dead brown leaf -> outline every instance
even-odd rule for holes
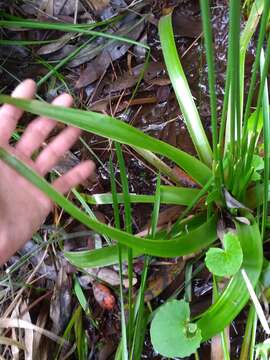
[[[87,66],[82,72],[76,84],[76,88],[81,88],[86,86],[92,83],[98,79],[106,70],[109,67],[110,63],[120,58],[125,55],[128,50],[131,46],[131,44],[126,42],[114,41],[114,42],[106,46],[100,55],[89,64]],[[128,25],[123,26],[121,30],[115,35],[124,35],[130,39],[137,40],[142,32],[144,27],[144,23],[141,23],[134,27],[135,23],[134,22]],[[129,32],[129,29],[133,27],[132,32]]]
[[[69,41],[74,37],[74,33],[68,33],[60,37],[55,42],[42,46],[37,52],[38,55],[47,55],[55,52],[59,50]]]
[[[110,4],[110,0],[88,0],[97,15],[98,15]]]
[[[182,170],[178,167],[176,165],[173,169],[173,173],[176,175],[179,180],[184,186],[191,187],[197,187],[197,183],[188,175]]]
[[[55,333],[59,334],[64,330],[67,323],[70,318],[72,307],[71,283],[69,278],[64,267],[61,266],[55,286],[53,295],[51,300],[50,309],[50,317],[53,323],[52,329]]]
[[[146,290],[144,296],[145,302],[150,301],[156,297],[161,294],[161,292],[167,288],[176,278],[183,270],[185,265],[183,258],[178,258],[177,263],[158,267],[157,271],[156,271],[149,277],[147,281]]]

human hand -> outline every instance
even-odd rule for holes
[[[53,205],[50,199],[28,181],[0,160],[0,264],[2,264],[28,241],[39,228],[42,224],[51,210]],[[42,150],[34,161],[31,158],[34,152],[40,148],[47,137],[57,124],[54,120],[43,117],[38,117],[29,124],[25,130],[23,135],[14,147],[9,145],[9,140],[23,112],[19,109],[11,105],[5,104],[0,108],[0,145],[15,155],[26,163],[42,176],[44,176],[53,168],[76,141],[80,135],[80,129],[73,127],[67,127],[53,140]],[[81,163],[53,182],[53,187],[61,193],[66,193],[72,188],[86,180],[92,173],[95,167],[93,161],[86,161]],[[36,88],[34,81],[28,79],[22,82],[13,92],[11,96],[31,99],[34,96]],[[62,94],[53,101],[53,105],[59,105],[68,107],[72,105],[72,98],[67,94]]]

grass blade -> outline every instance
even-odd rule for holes
[[[264,0],[256,0],[253,4],[247,21],[241,35],[240,40],[240,100],[241,112],[243,112],[244,86],[245,63],[246,53],[251,39],[256,29],[264,8],[264,17],[267,12],[266,8],[267,4],[264,4]],[[251,102],[255,88],[256,81],[256,77],[258,69],[259,62],[256,55],[253,65],[251,79],[249,89],[248,98],[246,104],[246,110],[248,110],[245,114],[244,119],[247,119],[249,116]],[[257,42],[258,55],[260,53],[262,45],[261,37],[260,33]],[[262,19],[262,23],[266,20]],[[241,114],[242,119],[243,114]],[[265,26],[262,27],[265,28]]]
[[[240,115],[240,109],[239,86],[239,62],[240,36],[239,38],[240,30],[240,9],[241,5],[240,2],[231,0],[229,10],[230,8],[229,35],[228,65],[229,70],[230,86],[229,110],[230,118],[230,146],[232,154],[232,158],[234,159],[240,149],[241,130]]]
[[[125,316],[124,298],[123,289],[123,269],[122,265],[123,259],[122,254],[123,256],[123,248],[121,244],[117,244],[118,255],[118,259],[120,279],[120,295],[121,317],[121,335],[122,333],[121,344],[122,360],[128,360],[128,353],[127,336],[127,332]],[[116,228],[120,229],[120,216],[117,195],[116,182],[113,167],[112,159],[110,157],[109,164],[110,176],[111,188],[113,200],[113,206],[115,226]],[[125,247],[125,250],[128,251],[128,247]]]
[[[266,54],[264,64],[261,75],[261,79],[259,88],[259,92],[257,102],[257,107],[256,105],[257,110],[261,109],[263,103],[263,99],[265,90],[265,85],[269,68],[270,60],[270,37],[268,37],[266,49]],[[256,111],[256,117],[254,123],[253,131],[254,135],[250,142],[247,152],[246,165],[246,169],[249,169],[250,167],[253,156],[256,143],[256,133],[258,125],[259,119],[260,111]]]
[[[132,233],[132,214],[131,210],[129,190],[128,179],[126,170],[125,163],[120,143],[115,142],[115,146],[118,162],[120,170],[120,175],[123,193],[124,207],[125,212],[124,216],[125,220],[125,231],[130,234]],[[133,278],[133,254],[132,249],[128,248],[128,280],[129,284],[128,291],[128,306],[129,310],[128,333],[128,346],[130,349],[133,333],[134,312],[133,303],[133,288],[132,284]]]
[[[135,311],[136,315],[136,319],[134,335],[131,354],[131,359],[137,360],[141,360],[141,355],[143,344],[141,334],[145,332],[147,323],[147,319],[146,310],[144,304],[144,295],[146,284],[148,271],[148,267],[150,263],[150,257],[146,256],[144,260],[144,267],[143,272],[141,278],[141,282],[137,299],[136,307]],[[156,235],[159,213],[160,205],[161,185],[160,176],[158,176],[156,187],[154,206],[152,213],[151,219],[150,238],[154,239]]]
[[[217,101],[215,83],[216,83],[215,74],[214,58],[213,43],[213,39],[211,25],[210,21],[209,0],[200,0],[200,4],[202,15],[203,31],[205,42],[206,54],[208,69],[208,79],[210,96],[211,112],[212,142],[213,140],[213,152],[214,160],[217,160],[218,156],[217,139]]]
[[[256,87],[256,80],[260,62],[260,58],[261,50],[263,45],[266,28],[270,6],[270,2],[266,1],[259,0],[254,3],[254,12],[251,13],[249,18],[253,18],[257,10],[260,15],[260,11],[264,10],[262,16],[257,44],[255,59],[254,64],[253,62],[252,72],[249,89],[245,109],[243,122],[244,124],[242,146],[242,153],[245,154],[248,143],[248,120],[250,116],[251,105]],[[244,49],[247,47],[249,38],[245,34],[244,30],[241,40],[241,51],[242,61],[244,62]],[[248,28],[248,24],[247,22],[246,28]],[[257,2],[261,2],[258,5]],[[244,72],[244,68],[242,71]]]
[[[208,166],[212,167],[212,151],[207,138],[203,127],[187,81],[180,61],[174,39],[172,24],[171,15],[166,15],[161,18],[159,22],[159,33],[163,54],[168,72],[170,78],[179,104],[187,127],[192,140],[200,159]]]
[[[144,48],[149,49],[149,46],[134,40],[130,39],[126,37],[103,32],[99,31],[91,30],[91,25],[86,28],[84,28],[88,26],[80,26],[76,24],[64,24],[45,22],[41,22],[30,20],[25,20],[21,21],[15,20],[0,20],[0,27],[7,28],[15,28],[22,29],[20,28],[47,30],[54,30],[66,32],[72,32],[89,35],[102,37],[106,38],[120,41],[128,43],[133,45],[137,45]],[[137,25],[144,21],[143,17],[137,24]]]
[[[263,94],[262,104],[263,116],[263,130],[264,152],[264,173],[263,182],[264,186],[263,207],[262,216],[261,233],[262,239],[264,239],[265,229],[268,213],[268,202],[269,180],[269,162],[270,150],[269,145],[270,147],[269,140],[270,135],[269,110],[269,96],[267,79],[266,77],[265,84]],[[261,72],[263,71],[264,63],[264,53],[262,49],[261,56]]]

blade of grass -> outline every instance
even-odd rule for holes
[[[243,343],[242,343],[240,356],[239,360],[245,360],[249,358],[250,345],[251,341],[253,324],[254,324],[254,319],[256,315],[254,305],[251,305],[249,309],[248,315],[246,323],[245,331],[243,339]]]
[[[214,61],[213,40],[212,30],[211,25],[210,19],[209,2],[208,0],[200,0],[200,4],[202,16],[203,30],[204,38],[205,42],[206,54],[208,69],[208,79],[210,96],[211,114],[212,141],[213,143],[213,157],[216,162],[218,158],[217,137],[217,108],[216,85],[216,81]]]
[[[264,8],[267,13],[267,9],[265,7],[264,0],[254,0],[253,4],[244,28],[241,34],[240,41],[240,97],[241,117],[242,119],[243,113],[244,87],[245,69],[245,61],[247,49],[251,39],[256,30],[257,27]],[[249,87],[249,91],[252,99],[253,96],[253,92],[255,88],[256,76],[258,68],[258,64],[255,56],[255,61],[253,64],[250,86]],[[257,44],[257,49],[259,49],[259,54],[262,44],[259,34],[258,40],[256,40]],[[248,94],[247,104],[250,104],[247,107],[249,113],[251,102]],[[248,112],[245,116],[249,117]]]
[[[118,161],[120,172],[121,183],[123,192],[123,196],[125,213],[125,228],[126,232],[131,233],[132,233],[132,216],[130,202],[130,198],[128,180],[126,168],[121,146],[118,142],[114,142],[115,147]]]
[[[228,59],[228,63],[230,82],[229,115],[230,113],[230,143],[233,161],[233,163],[240,149],[238,145],[241,137],[240,109],[239,86],[239,62],[240,36],[239,38],[240,30],[240,9],[241,5],[239,1],[230,0],[229,15],[230,18],[229,23],[229,36]],[[228,168],[231,169],[231,166]]]
[[[71,337],[71,332],[74,327],[76,322],[81,315],[82,311],[82,310],[81,306],[78,306],[75,310],[65,330],[63,335],[63,339],[65,339],[69,340]],[[63,344],[61,344],[58,349],[56,356],[55,355],[54,360],[59,359],[59,358]]]
[[[207,166],[212,167],[212,151],[204,130],[195,104],[183,69],[180,61],[174,39],[172,24],[171,15],[166,15],[161,18],[159,22],[159,32],[162,50],[167,69],[179,104],[187,127],[190,135],[199,157]]]
[[[121,145],[117,142],[114,143],[120,171],[121,184],[123,192],[124,206],[125,214],[124,212],[125,226],[125,231],[130,234],[132,233],[132,214],[130,202],[129,187],[127,173],[124,159],[121,147]],[[129,247],[128,252],[128,280],[129,284],[128,291],[128,306],[129,310],[128,333],[128,348],[131,349],[131,343],[133,334],[134,318],[133,295],[133,288],[132,284],[133,280],[133,251]]]
[[[38,45],[42,45],[56,42],[56,40],[15,40],[1,39],[0,42],[0,46],[26,46],[33,45],[31,46]]]
[[[144,48],[149,49],[149,46],[134,40],[130,39],[126,37],[103,32],[99,31],[92,30],[90,25],[90,29],[71,24],[64,24],[44,22],[40,22],[29,20],[20,21],[10,20],[11,21],[5,20],[0,20],[0,27],[7,28],[17,28],[21,29],[22,28],[33,29],[54,30],[66,32],[73,32],[77,33],[103,37],[106,38],[120,41],[128,43],[133,45],[137,45]],[[137,25],[146,19],[143,17],[138,21]]]
[[[123,287],[123,261],[122,252],[123,248],[121,244],[117,244],[118,255],[118,259],[120,278],[120,295],[121,317],[121,333],[122,335],[121,340],[121,344],[122,360],[128,360],[128,353],[127,332],[125,316],[124,300]],[[120,229],[120,217],[118,201],[117,196],[116,182],[113,167],[112,160],[110,156],[109,162],[110,180],[111,184],[111,188],[113,200],[113,206],[115,226],[118,229]],[[125,250],[128,251],[127,247],[125,247]]]
[[[269,112],[269,96],[267,79],[266,77],[265,84],[263,94],[262,104],[263,116],[263,130],[264,152],[264,167],[263,182],[264,186],[263,207],[262,213],[261,234],[262,240],[264,239],[265,229],[268,213],[268,202],[269,180],[269,160],[270,152],[269,145],[270,130],[269,117],[270,119]],[[261,72],[263,71],[265,59],[264,58],[264,53],[262,49],[261,56]]]
[[[74,291],[78,300],[79,303],[94,327],[97,329],[98,329],[98,327],[97,323],[93,317],[93,315],[89,307],[89,304],[86,298],[79,282],[76,276],[74,276]]]
[[[243,123],[244,124],[243,131],[242,150],[242,154],[246,153],[248,142],[248,120],[250,116],[251,105],[256,87],[256,80],[260,62],[260,56],[264,40],[264,39],[270,6],[270,3],[266,0],[263,4],[264,11],[262,12],[262,16],[256,50],[255,59],[254,64],[253,62],[252,72],[249,89],[245,109]],[[247,47],[248,42],[243,35],[242,40],[242,47]],[[257,11],[256,6],[257,1],[256,0],[254,11],[255,12]],[[257,10],[260,11],[262,3],[257,5],[261,5]]]
[[[267,42],[266,52],[264,64],[263,69],[261,75],[261,79],[259,88],[259,92],[257,102],[257,107],[256,105],[257,110],[262,108],[262,106],[266,80],[269,68],[270,60],[270,37],[269,35]],[[250,169],[251,163],[253,157],[256,141],[256,136],[254,136],[250,143],[249,147],[248,147],[246,163],[246,169]],[[256,132],[258,125],[260,111],[257,111],[255,120],[254,124],[253,133],[256,134]]]
[[[81,311],[76,319],[74,325],[75,340],[76,346],[76,351],[78,359],[79,360],[83,360],[87,359],[88,355],[88,351],[87,340],[84,328],[82,313]]]
[[[90,23],[76,24],[67,23],[61,22],[55,24],[59,25],[70,26],[70,27],[79,28],[92,29],[99,26],[108,25],[117,21],[124,17],[124,15],[118,15],[108,19],[100,21],[98,21]],[[51,22],[46,22],[35,20],[27,20],[24,18],[19,17],[14,15],[12,15],[3,11],[0,11],[0,16],[7,20],[18,21],[22,22],[23,23],[27,22],[42,24],[54,24]]]
[[[132,346],[131,353],[131,359],[140,360],[142,351],[143,343],[141,336],[145,332],[146,328],[147,321],[146,310],[144,304],[144,294],[146,285],[149,263],[150,265],[150,257],[146,256],[144,260],[144,265],[143,272],[141,278],[141,282],[137,299],[135,311],[136,317],[135,328]],[[149,233],[150,238],[154,239],[156,235],[159,213],[160,205],[161,187],[161,183],[160,176],[158,176],[157,180],[155,197],[154,206],[152,213],[151,220],[150,235]]]

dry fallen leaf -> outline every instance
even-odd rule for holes
[[[31,360],[35,358],[34,355],[33,351],[34,341],[34,333],[33,329],[25,329],[24,334],[24,343],[26,348],[24,358],[26,360]],[[25,301],[24,300],[21,304],[20,309],[20,313],[22,313],[21,319],[24,320],[25,320],[31,323],[32,322],[31,319],[29,311],[27,309],[27,305]]]
[[[76,84],[76,88],[81,88],[86,86],[92,83],[98,79],[106,70],[112,62],[120,58],[125,55],[128,50],[132,45],[130,43],[118,41],[110,42],[99,55],[90,63],[87,66],[81,73],[79,78]],[[135,23],[136,22],[132,21],[128,25],[126,24],[120,29],[122,30],[114,34],[117,35],[124,35],[133,40],[137,40],[143,30],[144,26],[143,22],[134,27]],[[134,28],[131,32],[127,31],[132,27]]]
[[[53,323],[53,327],[52,328],[55,333],[59,334],[65,329],[66,325],[70,318],[72,309],[72,305],[71,284],[70,279],[67,274],[65,268],[62,266],[60,269],[54,290],[54,293],[51,300],[50,309],[50,317]]]
[[[110,3],[110,0],[89,0],[89,1],[92,6],[92,7],[96,13],[96,14],[100,14]]]
[[[172,264],[159,267],[157,271],[150,275],[147,281],[147,285],[144,297],[145,302],[149,302],[156,297],[161,294],[161,292],[167,288],[176,278],[183,270],[186,262],[185,262],[182,257],[178,259],[176,264]]]
[[[55,52],[59,50],[69,41],[74,37],[74,33],[68,33],[58,38],[55,42],[47,44],[39,48],[39,49],[37,52],[38,55],[47,55]]]

